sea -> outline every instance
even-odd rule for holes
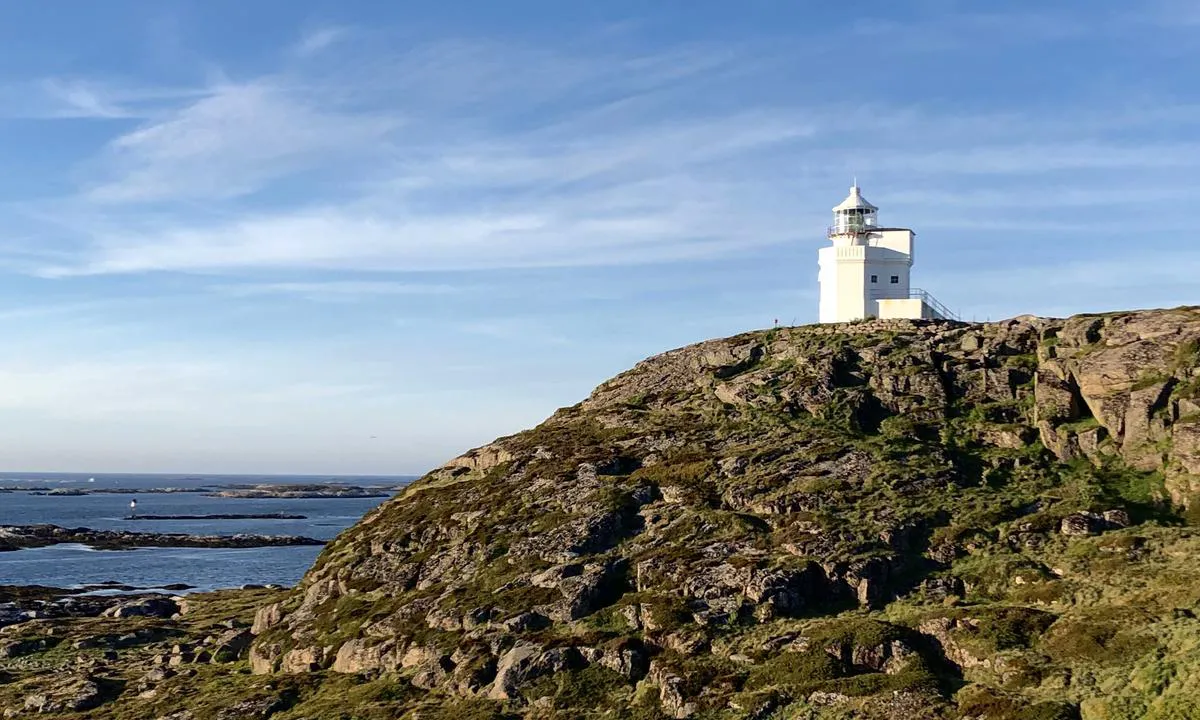
[[[392,493],[415,478],[407,476],[311,476],[0,473],[0,525],[52,524],[72,528],[229,535],[244,533],[306,536],[324,540],[332,539],[389,497],[357,498],[253,499],[214,497],[198,492],[149,493],[145,490],[164,488],[179,490],[265,484],[348,484]],[[151,548],[124,550],[95,550],[82,545],[68,544],[0,553],[0,585],[35,585],[76,588],[107,583],[149,589],[184,583],[202,591],[266,584],[294,585],[314,561],[321,550],[320,546],[237,549]],[[306,516],[304,520],[129,520],[130,502],[136,499],[138,515],[290,514]],[[89,491],[87,495],[40,495],[41,489]],[[142,490],[138,493],[96,492],[106,489]]]

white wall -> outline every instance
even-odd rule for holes
[[[819,249],[819,270],[820,293],[819,320],[823,323],[847,322],[865,317],[869,309],[866,284],[867,248],[863,246],[832,246]]]
[[[876,247],[885,248],[908,256],[910,263],[913,259],[914,251],[914,234],[911,230],[895,229],[881,231],[873,236],[869,244]]]
[[[887,299],[879,301],[879,319],[941,319],[933,308],[919,298],[911,298],[907,299]]]
[[[878,298],[908,298],[910,287],[910,269],[912,262],[913,233],[906,230],[890,230],[871,235],[865,244],[854,244],[850,236],[834,238],[835,245],[819,249],[819,278],[820,290],[819,321],[823,323],[845,322],[881,316]],[[896,284],[889,282],[892,276],[899,278]],[[872,275],[876,276],[877,282],[869,282]]]
[[[877,300],[884,298],[908,298],[910,286],[910,275],[909,256],[890,249],[879,247],[868,247],[864,274],[869,301],[866,310],[868,315],[878,316]],[[890,279],[895,276],[899,282],[893,284]],[[871,283],[871,276],[877,277],[877,282]]]

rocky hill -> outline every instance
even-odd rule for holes
[[[221,717],[205,692],[258,709],[239,718],[869,718],[1092,719],[1200,717],[1200,536],[1192,524],[1200,521],[1200,308],[1055,318],[1024,317],[987,325],[897,321],[777,329],[706,342],[648,359],[536,427],[467,453],[420,480],[332,542],[296,590],[258,611],[245,664],[173,677],[139,705],[120,692],[90,717]],[[22,679],[26,693],[45,679]]]

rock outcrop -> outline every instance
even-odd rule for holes
[[[900,321],[783,329],[706,342],[651,358],[535,428],[468,453],[422,479],[333,542],[290,599],[260,613],[252,655],[255,672],[413,672],[413,683],[451,698],[481,697],[535,708],[552,686],[589,673],[611,672],[634,689],[651,684],[666,716],[685,717],[725,707],[754,672],[725,668],[730,687],[707,685],[708,659],[741,655],[753,666],[771,661],[771,647],[756,640],[729,652],[745,628],[783,626],[852,609],[868,613],[894,600],[926,593],[941,600],[990,592],[989,579],[952,574],[957,559],[997,548],[1033,552],[1066,538],[1098,536],[1134,524],[1129,516],[1182,511],[1193,503],[1200,471],[1200,310],[1182,309],[1053,320],[1027,317],[986,325]],[[934,636],[923,640],[829,645],[821,654],[836,661],[802,697],[789,690],[762,708],[798,701],[834,704],[850,679],[935,698],[961,669]],[[1019,582],[1040,583],[1053,574],[1032,571]]]

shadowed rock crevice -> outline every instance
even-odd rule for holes
[[[734,363],[718,367],[713,370],[714,377],[722,380],[732,378],[751,369],[761,361],[765,353],[763,347],[759,345],[753,345],[747,350],[745,358]]]

